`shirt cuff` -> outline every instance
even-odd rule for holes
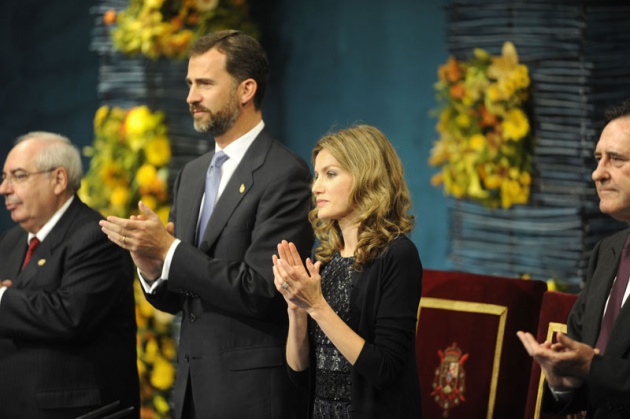
[[[571,398],[574,392],[570,390],[565,391],[561,391],[555,390],[547,383],[547,385],[555,400],[558,401],[562,401],[560,402],[566,401]]]
[[[162,273],[160,277],[154,281],[148,282],[142,275],[138,268],[138,276],[141,284],[145,292],[151,295],[159,285],[164,281],[168,280],[170,268],[174,253],[181,240],[175,239],[167,252],[163,265]]]

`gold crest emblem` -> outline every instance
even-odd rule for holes
[[[465,375],[464,364],[468,357],[468,354],[462,354],[462,351],[455,342],[443,351],[438,349],[438,355],[440,359],[440,364],[436,369],[433,384],[433,390],[431,394],[434,398],[435,402],[443,409],[443,417],[448,417],[450,409],[458,406],[465,401]]]

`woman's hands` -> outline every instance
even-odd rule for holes
[[[323,306],[326,302],[322,294],[321,287],[321,277],[319,273],[321,262],[313,263],[310,258],[306,260],[306,266],[301,262],[299,253],[295,245],[284,240],[278,244],[278,255],[273,255],[273,261],[274,283],[278,291],[283,295],[291,310],[301,309],[310,314]]]
[[[305,265],[300,261],[300,256],[294,244],[283,240],[278,246],[278,255],[273,256],[274,283],[278,291],[283,295],[289,306],[289,333],[287,341],[287,359],[290,367],[297,371],[301,371],[308,366],[307,313],[314,320],[343,356],[353,365],[356,361],[365,344],[365,340],[349,327],[335,312],[328,304],[322,293],[320,272],[321,262],[314,263],[308,258]]]

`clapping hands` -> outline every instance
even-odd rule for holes
[[[321,262],[317,262],[313,263],[310,258],[306,260],[305,264],[301,263],[299,252],[294,244],[283,240],[278,246],[278,255],[273,255],[273,261],[274,283],[277,289],[284,297],[288,304],[290,309],[301,309],[309,313],[319,308],[325,301],[321,289],[321,277],[319,273]]]

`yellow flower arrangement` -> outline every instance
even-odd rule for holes
[[[229,28],[242,30],[255,35],[256,31],[255,25],[248,19],[249,8],[246,0],[130,0],[129,6],[118,14],[115,10],[108,10],[102,18],[106,25],[116,25],[111,34],[114,47],[125,54],[132,55],[142,54],[155,60],[161,56],[173,59],[186,58],[189,47],[199,36],[212,31]]]
[[[141,199],[154,210],[162,213],[169,208],[168,181],[168,163],[172,157],[163,113],[159,112],[152,113],[147,106],[138,106],[128,110],[103,106],[96,112],[94,121],[95,135],[94,145],[84,148],[84,154],[91,158],[89,171],[83,179],[79,194],[82,200],[105,215],[113,215],[124,217],[137,213],[137,202]]]
[[[445,193],[454,197],[474,200],[493,208],[509,208],[515,204],[526,204],[529,200],[532,177],[532,153],[533,141],[530,124],[526,112],[530,81],[527,67],[519,62],[516,50],[512,43],[506,42],[503,47],[501,56],[492,56],[482,49],[475,49],[473,58],[468,61],[459,61],[452,57],[438,69],[438,81],[435,86],[439,103],[439,121],[436,128],[440,136],[432,148],[429,164],[443,169],[432,177],[431,182],[434,186],[443,185]]]
[[[170,207],[168,189],[168,164],[172,155],[163,113],[152,112],[145,106],[138,106],[128,110],[103,106],[97,110],[94,120],[95,139],[92,145],[84,149],[84,154],[91,158],[89,171],[83,179],[79,193],[80,198],[105,216],[114,215],[125,218],[137,213],[137,204],[140,199],[158,213],[163,222],[167,222]],[[170,417],[169,394],[174,378],[175,343],[172,334],[172,316],[154,309],[146,300],[138,281],[134,281],[136,306],[138,368],[141,386],[142,410],[141,415],[142,419]]]

